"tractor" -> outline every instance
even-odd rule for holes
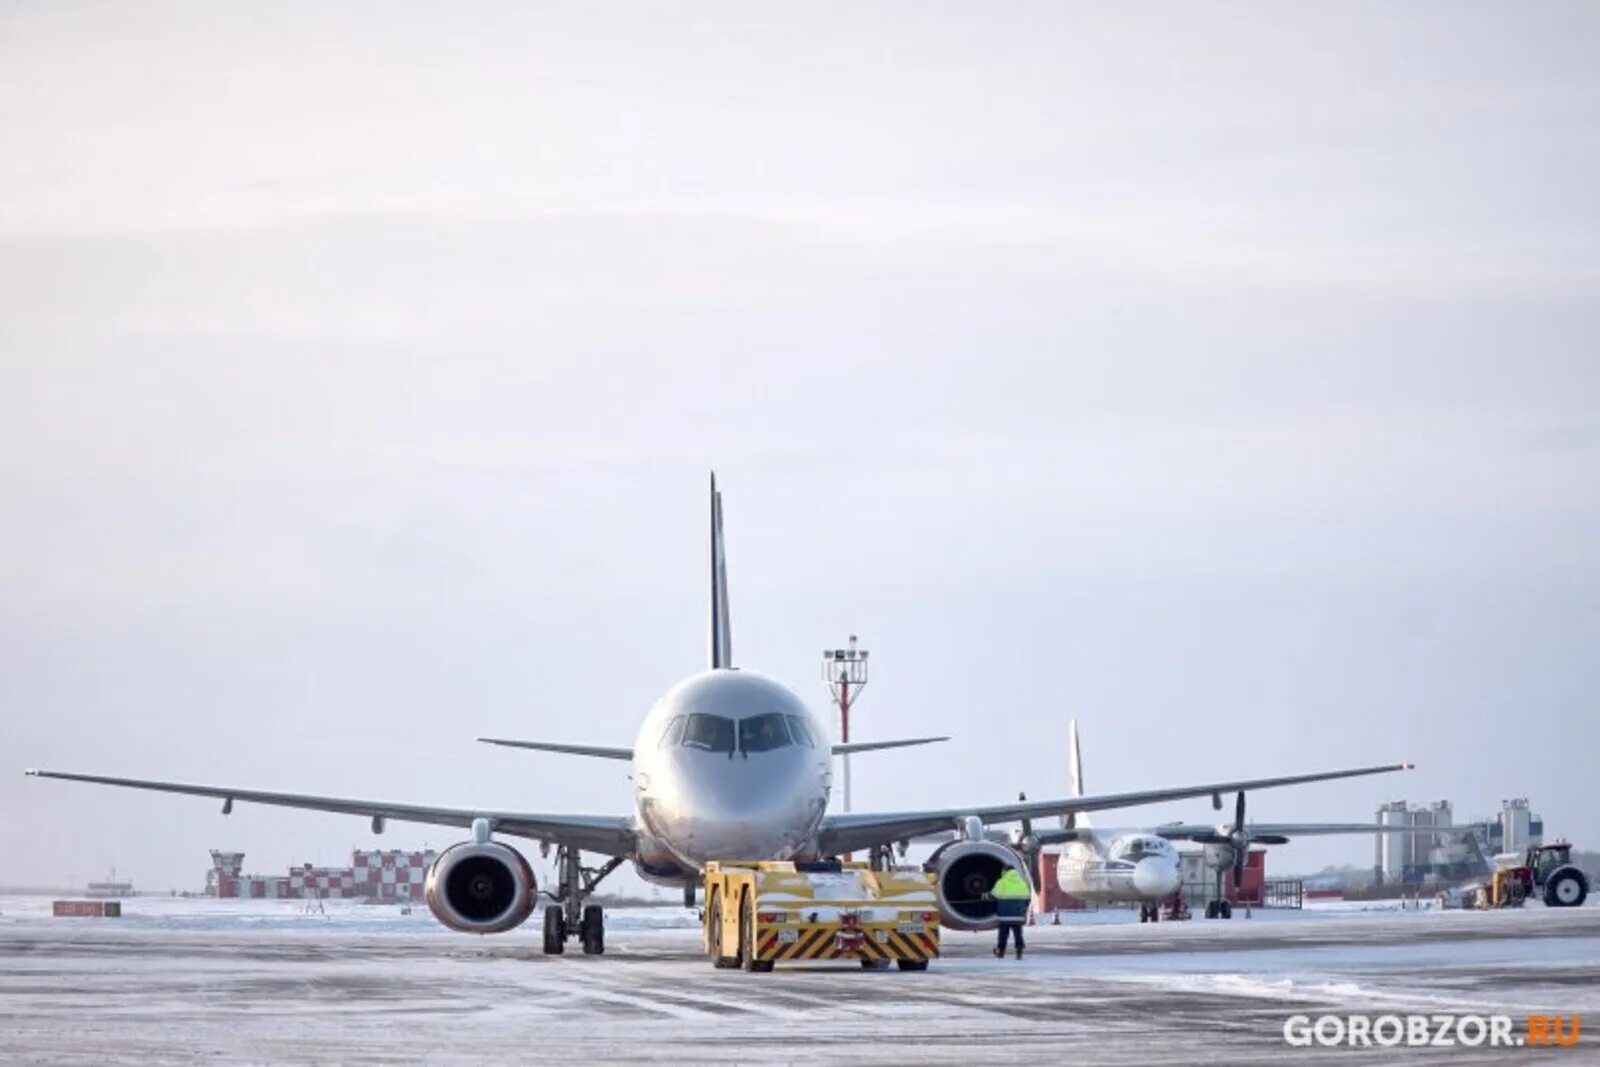
[[[1533,846],[1527,850],[1523,863],[1529,872],[1531,881],[1530,890],[1541,890],[1545,905],[1551,907],[1576,907],[1584,904],[1589,890],[1589,881],[1584,871],[1571,863],[1571,844],[1564,842],[1554,844]]]
[[[1546,907],[1573,907],[1583,905],[1589,889],[1587,877],[1583,871],[1570,863],[1571,845],[1563,842],[1549,845],[1530,846],[1519,863],[1510,863],[1493,871],[1487,883],[1477,887],[1475,901],[1478,908],[1520,907],[1526,900],[1541,892]]]

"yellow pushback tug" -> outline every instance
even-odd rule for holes
[[[917,868],[872,871],[866,863],[735,862],[709,862],[703,871],[703,944],[715,967],[767,972],[777,963],[856,960],[865,968],[886,968],[892,962],[902,970],[922,971],[939,952],[938,909],[931,877]]]

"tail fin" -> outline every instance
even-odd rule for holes
[[[1076,718],[1069,721],[1069,797],[1080,797],[1085,795],[1083,786],[1081,748]],[[1089,818],[1087,813],[1072,813],[1061,817],[1062,828],[1070,829],[1089,826]]]
[[[731,668],[731,626],[729,618],[728,595],[723,530],[721,493],[717,490],[714,471],[710,479],[711,568],[710,639],[710,666],[714,669]]]
[[[1085,795],[1083,786],[1081,748],[1077,724],[1074,718],[1069,724],[1070,749],[1069,758],[1069,779],[1070,795],[1075,798]]]

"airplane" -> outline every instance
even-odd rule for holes
[[[1140,905],[1140,922],[1158,922],[1161,904],[1179,890],[1182,882],[1180,856],[1172,842],[1185,840],[1202,844],[1205,865],[1216,874],[1215,897],[1207,903],[1206,918],[1231,918],[1232,906],[1223,893],[1223,876],[1231,870],[1237,887],[1252,843],[1267,845],[1285,844],[1293,837],[1413,831],[1403,827],[1354,823],[1245,823],[1245,797],[1242,791],[1237,795],[1233,823],[1216,825],[1172,823],[1137,829],[1094,829],[1087,815],[1064,821],[1061,830],[1038,833],[1038,847],[1061,843],[1055,876],[1060,890],[1080,900],[1096,903],[1134,903]],[[1071,796],[1083,796],[1082,757],[1077,721],[1069,723],[1069,788]]]
[[[212,798],[230,815],[236,801],[367,817],[375,834],[393,820],[467,828],[471,837],[441,852],[425,879],[425,900],[438,921],[456,931],[485,934],[509,931],[528,919],[543,896],[543,950],[558,955],[574,936],[588,955],[604,952],[604,911],[588,900],[605,877],[627,861],[648,881],[682,888],[685,906],[693,907],[701,866],[713,860],[773,860],[818,863],[851,851],[867,851],[874,866],[888,865],[917,836],[955,830],[957,836],[930,859],[941,919],[948,928],[991,929],[997,920],[987,891],[1008,866],[1026,870],[1015,850],[985,839],[987,826],[1210,795],[1220,805],[1220,794],[1409,770],[1407,763],[1040,801],[969,805],[898,812],[828,813],[834,756],[945,740],[925,738],[829,745],[824,724],[790,688],[733,662],[721,495],[711,474],[709,667],[674,684],[645,715],[631,748],[483,737],[485,743],[632,763],[635,809],[627,814],[593,815],[462,808],[30,769],[29,776]],[[496,836],[536,841],[544,855],[555,847],[555,887],[540,890],[524,854]],[[605,858],[597,867],[584,865],[585,852]]]

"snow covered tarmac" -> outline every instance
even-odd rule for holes
[[[987,935],[945,934],[946,955],[926,974],[797,968],[763,976],[713,970],[701,957],[692,915],[677,909],[621,910],[608,916],[608,955],[543,957],[535,923],[502,937],[473,938],[444,931],[424,912],[330,902],[328,916],[304,915],[297,903],[130,899],[122,920],[52,919],[47,898],[0,898],[0,1062],[335,1062],[588,1060],[961,1062],[992,1062],[1006,1050],[1066,1062],[1170,1063],[1291,1061],[1307,1054],[1282,1042],[1288,1014],[1441,1012],[1582,1014],[1600,1031],[1600,907],[1494,913],[1323,910],[1141,927],[1128,912],[1103,912],[1030,929],[1027,960],[994,960]],[[1505,1049],[1426,1050],[1449,1062],[1505,1062]],[[1563,1063],[1593,1058],[1599,1045],[1588,1031],[1581,1049],[1553,1053]],[[1345,1063],[1392,1060],[1394,1052],[1340,1055]]]

